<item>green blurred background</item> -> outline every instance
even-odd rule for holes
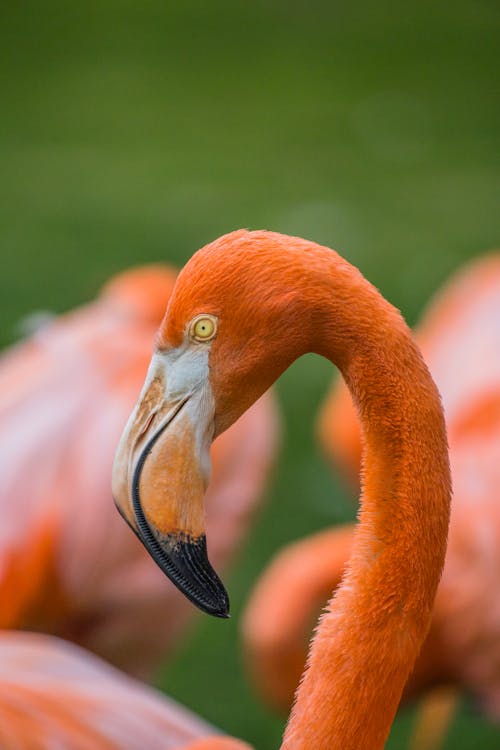
[[[182,265],[194,250],[220,234],[239,227],[268,228],[301,235],[335,247],[359,267],[413,323],[430,295],[462,261],[496,245],[499,237],[495,161],[498,150],[498,111],[494,86],[499,13],[495,2],[343,3],[314,1],[182,2],[88,0],[75,6],[64,2],[3,3],[0,12],[0,192],[2,343],[13,341],[17,319],[33,309],[65,310],[90,298],[111,274],[129,265],[160,259]],[[158,685],[218,725],[266,750],[278,747],[283,721],[264,711],[245,683],[238,651],[238,615],[255,578],[281,544],[354,515],[348,491],[333,480],[311,437],[314,418],[331,376],[330,364],[309,356],[295,364],[278,385],[284,420],[283,451],[265,507],[228,583],[235,613],[228,623],[201,617],[174,659],[159,672]],[[499,734],[465,703],[445,748],[499,748]],[[404,748],[413,717],[408,711],[397,720],[387,747]]]

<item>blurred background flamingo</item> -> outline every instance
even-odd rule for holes
[[[493,721],[500,721],[500,506],[498,491],[500,473],[500,256],[497,252],[470,264],[454,276],[429,307],[417,331],[420,345],[443,397],[448,426],[454,493],[448,550],[443,576],[438,590],[430,632],[405,691],[406,698],[416,698],[437,685],[454,685],[467,692]],[[276,708],[288,709],[304,665],[311,628],[332,587],[339,584],[351,548],[353,525],[338,527],[287,547],[274,560],[255,588],[244,616],[243,631],[249,669],[262,696]],[[335,384],[319,418],[319,434],[327,454],[354,481],[358,482],[361,445],[357,416],[344,384]],[[454,698],[440,691],[417,730],[413,747],[426,750],[439,744],[453,712]]]
[[[123,522],[113,504],[110,487],[111,465],[118,438],[143,382],[156,332],[175,280],[174,270],[154,265],[122,273],[107,284],[95,302],[46,323],[25,340],[8,350],[0,360],[1,523],[0,530],[0,627],[33,629],[53,633],[85,646],[135,675],[147,677],[195,612],[159,570]],[[277,440],[277,416],[272,396],[268,393],[214,445],[214,473],[210,488],[207,523],[211,529],[211,552],[217,565],[224,566],[242,542],[251,517],[263,493],[275,455]]]
[[[57,747],[66,750],[179,750],[204,738],[217,736],[219,750],[245,750],[248,746],[228,738],[224,741],[217,730],[175,702],[149,687],[121,673],[95,656],[68,642],[43,634],[3,630],[0,634],[0,745],[3,750],[46,750]]]

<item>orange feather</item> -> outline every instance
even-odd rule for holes
[[[217,730],[184,708],[147,686],[123,674],[82,649],[57,638],[41,634],[4,631],[0,633],[0,745],[3,750],[45,750],[52,748],[77,750],[178,750],[211,736],[217,736]],[[244,745],[219,737],[219,746],[232,750],[246,750]]]

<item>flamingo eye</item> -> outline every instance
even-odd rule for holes
[[[214,338],[217,332],[217,318],[214,316],[206,314],[202,314],[193,319],[190,326],[190,335],[193,340],[201,342],[209,341]]]

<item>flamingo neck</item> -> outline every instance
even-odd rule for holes
[[[343,581],[320,620],[284,738],[281,750],[379,750],[384,746],[408,676],[428,629],[432,606],[444,560],[449,517],[450,483],[446,436],[439,395],[407,327],[398,312],[352,268],[344,264],[330,287],[329,296],[320,293],[323,319],[314,349],[338,365],[347,383],[361,419],[365,445],[361,505],[353,553]]]

